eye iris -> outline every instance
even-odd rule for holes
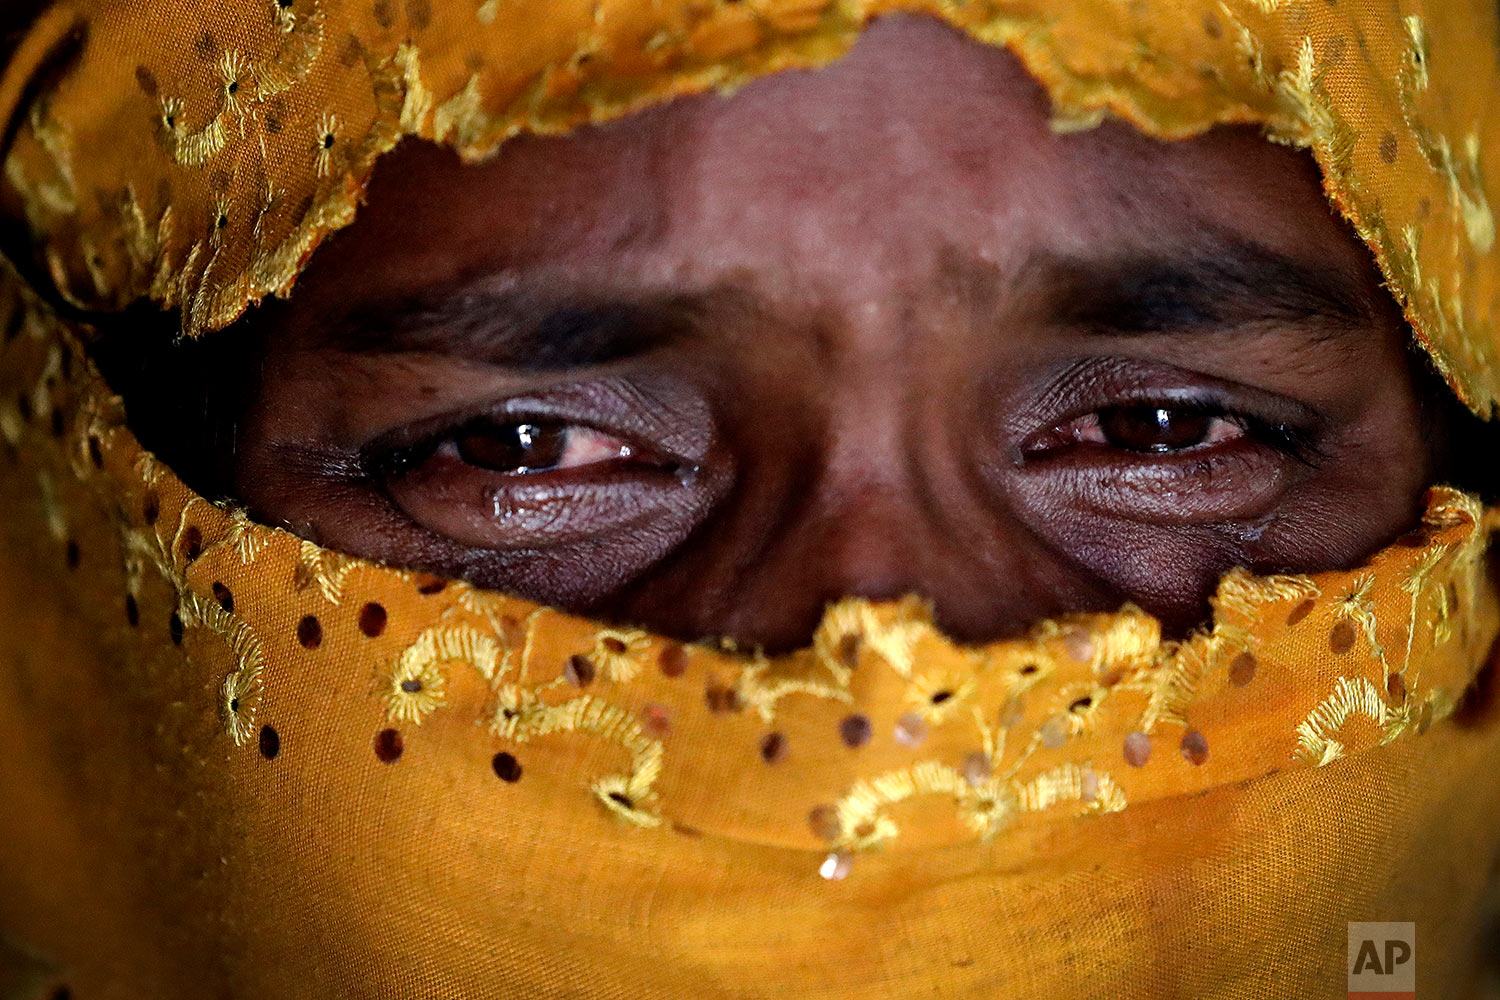
[[[457,451],[464,462],[485,469],[507,472],[524,472],[550,469],[557,466],[567,446],[567,431],[564,426],[532,423],[499,424],[486,422],[470,426],[454,438]]]
[[[1184,450],[1203,444],[1207,440],[1215,417],[1209,414],[1149,406],[1111,407],[1099,413],[1100,429],[1106,441],[1113,447],[1137,452],[1166,452]]]

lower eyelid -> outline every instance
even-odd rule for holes
[[[1054,448],[1024,456],[1017,468],[1038,476],[1080,477],[1128,493],[1166,494],[1171,492],[1232,491],[1234,484],[1223,481],[1225,476],[1247,474],[1259,479],[1278,475],[1285,464],[1293,462],[1294,457],[1283,449],[1261,441],[1254,433],[1228,420],[1224,438],[1183,450],[1163,452],[1136,452],[1092,443]]]
[[[1217,449],[1158,456],[1156,461],[1133,463],[1124,470],[1117,461],[1102,459],[1068,469],[1064,474],[1073,480],[1066,489],[1074,495],[1078,504],[1107,515],[1150,524],[1205,523],[1263,515],[1287,487],[1286,466],[1266,455],[1231,445]],[[1196,498],[1195,503],[1184,505],[1188,497]]]
[[[601,539],[622,532],[639,534],[644,525],[694,512],[704,502],[701,491],[682,492],[691,484],[672,477],[642,476],[642,470],[619,477],[610,472],[595,478],[586,466],[552,475],[510,475],[486,472],[445,457],[441,465],[431,465],[405,480],[388,484],[384,490],[387,500],[420,528],[471,549],[522,550]]]

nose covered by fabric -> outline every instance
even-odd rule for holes
[[[1484,414],[1500,392],[1492,346],[1493,226],[1488,207],[1494,12],[1445,3],[1400,16],[1337,5],[1058,4],[1043,15],[1004,4],[842,3],[344,3],[285,0],[232,12],[79,0],[42,14],[0,81],[0,108],[15,120],[2,200],[36,246],[0,283],[0,408],[5,691],[0,697],[1,820],[0,969],[40,996],[341,996],[1277,996],[1338,988],[1349,920],[1417,920],[1422,991],[1454,997],[1476,979],[1473,940],[1499,835],[1486,767],[1500,737],[1487,709],[1489,651],[1500,621],[1483,559],[1497,516],[1455,490],[1433,489],[1418,528],[1353,572],[1223,580],[1210,629],[1173,643],[1138,610],[1040,622],[1022,639],[973,647],[950,642],[920,602],[838,601],[807,649],[776,657],[591,623],[506,595],[344,557],[197,496],[139,445],[87,355],[88,316],[144,298],[181,312],[190,335],[221,328],[262,295],[286,292],[321,237],[349,221],[374,160],[409,133],[481,156],[514,130],[554,131],[687,92],[837,57],[871,17],[896,8],[930,14],[1017,53],[1053,96],[1061,128],[1113,112],[1166,139],[1228,121],[1263,122],[1274,137],[1311,146],[1335,203],[1369,244],[1417,334],[1462,399]]]

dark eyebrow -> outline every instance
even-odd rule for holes
[[[1109,335],[1125,335],[1232,330],[1258,325],[1285,324],[1316,328],[1321,335],[1359,331],[1375,320],[1375,310],[1359,281],[1342,270],[1300,261],[1257,244],[1231,239],[1206,250],[1179,255],[1136,254],[1097,260],[1050,257],[1032,262],[1048,300],[1050,317],[1061,324]]]
[[[318,334],[320,346],[367,354],[425,352],[454,354],[527,372],[560,371],[605,364],[642,354],[692,335],[716,297],[715,293],[616,297],[578,290],[487,289],[479,285],[464,283],[431,287],[411,295],[362,302],[331,318]]]

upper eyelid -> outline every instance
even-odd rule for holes
[[[1013,393],[1004,410],[1009,416],[1002,425],[1016,440],[1112,405],[1166,405],[1197,408],[1274,424],[1298,427],[1315,436],[1327,425],[1327,416],[1308,403],[1279,393],[1188,370],[1167,362],[1128,356],[1088,356],[1069,360],[1023,397]]]
[[[1104,391],[1092,386],[1085,387],[1087,395],[1075,401],[1059,416],[1051,418],[1058,421],[1066,420],[1112,407],[1127,406],[1159,406],[1165,408],[1189,409],[1199,412],[1214,410],[1230,413],[1236,412],[1233,402],[1225,398],[1227,393],[1213,386],[1199,385],[1168,388],[1137,385],[1125,385]]]

